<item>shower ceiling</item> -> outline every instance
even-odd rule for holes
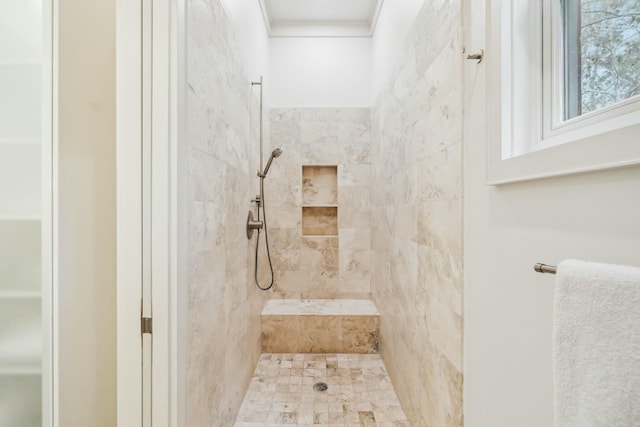
[[[306,36],[327,37],[340,37],[347,36],[368,37],[372,35],[383,0],[260,0],[262,11],[270,36],[275,37],[302,37]]]

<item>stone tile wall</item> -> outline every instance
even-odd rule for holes
[[[401,61],[374,106],[372,113],[372,296],[381,313],[381,352],[411,425],[419,426],[456,427],[462,425],[462,172],[461,155],[462,133],[462,50],[461,5],[459,1],[426,0],[405,44]]]
[[[370,229],[370,145],[371,141],[370,110],[365,108],[292,108],[288,109],[271,109],[270,114],[270,145],[283,148],[283,154],[274,163],[265,182],[270,241],[276,277],[272,298],[368,298],[370,291],[371,234]],[[337,236],[315,236],[319,229],[332,225],[334,209],[305,210],[305,232],[314,236],[303,236],[302,218],[303,206],[329,204],[337,203]],[[335,185],[326,169],[307,170],[303,184],[303,165],[337,166],[337,196],[333,189]]]
[[[268,294],[257,290],[253,282],[253,243],[246,239],[245,222],[251,199],[255,195],[258,181],[255,175],[257,168],[257,99],[253,98],[245,66],[238,53],[229,19],[220,0],[188,0],[187,130],[188,242],[188,294],[187,417],[189,427],[232,426],[261,351],[260,332],[260,314]]]

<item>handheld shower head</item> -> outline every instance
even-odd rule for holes
[[[283,151],[279,148],[277,148],[273,150],[265,168],[263,172],[258,172],[258,176],[262,178],[265,178],[272,163],[273,159],[279,157],[282,153]]]

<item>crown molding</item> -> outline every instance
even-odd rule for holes
[[[274,20],[270,9],[267,0],[259,0],[260,7],[265,25],[267,31],[270,37],[372,37],[374,33],[383,4],[385,0],[377,0],[368,21],[366,20]]]

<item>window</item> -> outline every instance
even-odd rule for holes
[[[498,183],[640,163],[640,0],[546,0],[523,2],[504,0],[488,0],[487,65],[488,112],[490,145],[489,182]]]
[[[564,120],[569,120],[579,116],[597,111],[640,95],[640,0],[563,0],[561,4],[562,12],[564,52]]]
[[[565,133],[616,118],[640,109],[640,17],[640,0],[544,0],[535,7],[542,5],[541,22],[535,24],[542,26],[542,37],[535,41],[543,52],[541,56],[542,78],[543,95],[541,104],[535,107],[543,110],[542,133],[540,140],[531,145],[531,150],[542,149],[568,141],[560,136]],[[602,125],[600,132],[608,130],[607,125]]]

